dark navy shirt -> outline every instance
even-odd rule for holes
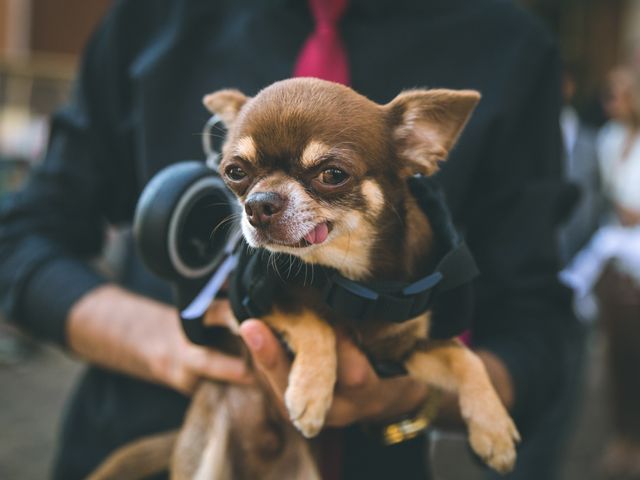
[[[84,294],[107,280],[90,268],[88,262],[102,252],[106,226],[130,224],[138,196],[151,175],[175,161],[202,158],[200,131],[209,114],[200,104],[204,93],[231,86],[252,95],[271,83],[290,76],[298,53],[314,24],[304,1],[118,0],[87,47],[72,101],[54,116],[47,155],[23,191],[3,201],[0,213],[0,306],[14,321],[36,335],[65,345],[65,324],[70,307]],[[558,285],[555,231],[564,186],[561,179],[559,116],[560,103],[558,54],[550,37],[542,27],[508,0],[352,0],[340,26],[348,53],[353,88],[376,102],[386,103],[403,89],[418,87],[474,88],[484,96],[459,142],[439,174],[457,224],[463,230],[483,275],[478,280],[473,329],[473,344],[491,350],[503,360],[513,377],[516,396],[515,417],[524,429],[552,402],[563,379],[565,347],[573,321],[567,292]],[[176,393],[93,367],[81,381],[68,412],[58,466],[58,478],[80,478],[113,448],[135,437],[179,425],[188,400]],[[383,450],[352,431],[346,457],[347,478],[393,478],[422,478],[421,448],[409,445]],[[133,257],[125,283],[134,290],[170,300]],[[408,473],[399,475],[398,464],[406,464]]]

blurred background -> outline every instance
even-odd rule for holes
[[[72,83],[81,51],[92,30],[109,7],[111,0],[0,0],[0,195],[17,189],[33,165],[37,163],[46,144],[49,114],[65,101]],[[616,67],[623,65],[631,77],[640,70],[640,0],[519,0],[520,4],[538,16],[556,36],[566,64],[563,91],[566,105],[561,121],[567,147],[567,173],[583,190],[583,198],[591,199],[585,214],[594,220],[576,228],[579,233],[559,232],[565,262],[569,262],[594,232],[602,215],[600,187],[591,174],[575,173],[575,162],[586,164],[589,156],[597,153],[596,139],[599,129],[616,114],[616,84],[610,76]],[[55,444],[55,434],[65,399],[81,366],[71,358],[22,336],[0,318],[0,479],[46,479]],[[605,478],[603,473],[616,423],[614,412],[620,395],[610,380],[612,341],[604,320],[587,303],[577,306],[584,320],[583,348],[576,351],[576,387],[568,395],[569,407],[557,413],[562,422],[567,424],[566,437],[566,447],[558,450],[558,479],[583,480]],[[457,479],[482,478],[480,471],[471,463],[460,462],[459,452],[464,444],[456,437],[438,433],[434,448],[436,477]],[[591,144],[578,154],[578,133],[583,127],[591,139]],[[590,171],[598,170],[593,160]]]

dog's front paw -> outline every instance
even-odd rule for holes
[[[469,441],[474,451],[491,467],[500,473],[508,473],[513,469],[516,458],[516,450],[515,445],[519,440],[519,435],[511,419],[507,417],[507,421],[502,424],[488,427],[483,423],[470,422],[469,427]]]
[[[469,441],[474,451],[491,467],[501,473],[508,473],[513,469],[516,459],[516,445],[520,440],[520,436],[511,418],[497,397],[490,396],[483,402],[476,402],[471,406],[463,407],[463,415],[467,420],[469,432]]]
[[[285,403],[289,413],[291,420],[296,427],[305,437],[310,438],[315,436],[322,430],[327,412],[332,402],[332,390],[328,390],[324,392],[301,388],[290,387],[285,394]]]

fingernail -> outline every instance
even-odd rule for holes
[[[259,351],[262,347],[264,343],[263,337],[260,333],[256,332],[247,332],[244,337],[249,346],[252,351]]]

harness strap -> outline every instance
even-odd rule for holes
[[[450,290],[469,282],[478,275],[478,270],[465,242],[460,242],[457,246],[446,254],[438,264],[434,272],[411,283],[393,282],[362,283],[348,279],[332,269],[314,266],[313,279],[304,278],[306,271],[294,257],[281,256],[277,263],[269,262],[264,258],[264,252],[249,252],[247,247],[243,248],[240,254],[239,267],[231,297],[234,312],[240,321],[252,317],[261,317],[271,310],[275,288],[286,288],[286,284],[298,284],[318,289],[324,302],[337,314],[356,322],[368,321],[377,321],[399,323],[412,319],[430,309],[437,294]]]

